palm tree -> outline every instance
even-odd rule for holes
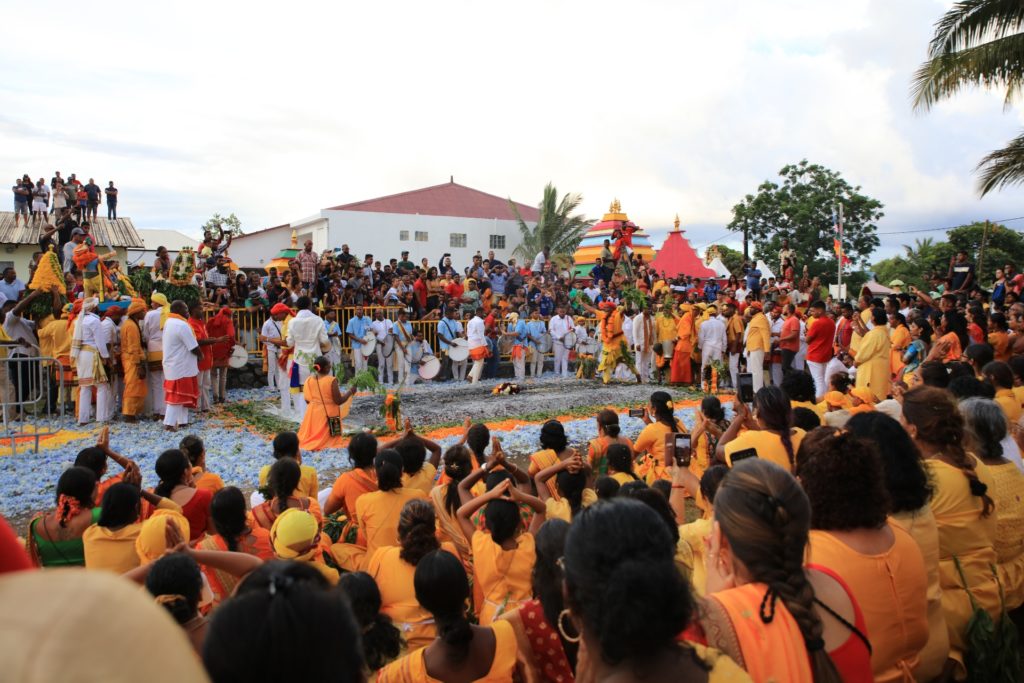
[[[544,188],[543,200],[538,206],[540,217],[535,227],[530,228],[522,218],[515,204],[509,199],[509,204],[517,219],[521,235],[521,241],[512,254],[523,259],[531,259],[545,247],[549,248],[552,259],[563,257],[571,258],[584,235],[594,222],[585,218],[583,214],[572,215],[582,201],[582,195],[567,193],[559,201],[557,189],[550,181]]]
[[[974,85],[1004,89],[1006,107],[1020,93],[1024,80],[1024,5],[1020,0],[960,0],[937,22],[928,53],[929,61],[922,65],[915,76],[912,88],[915,109],[921,111],[929,109],[939,101],[951,97],[966,87]],[[1024,133],[1003,148],[984,157],[975,169],[980,172],[979,191],[982,196],[995,189],[1024,182]]]

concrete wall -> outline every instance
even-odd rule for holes
[[[366,253],[372,253],[376,259],[385,261],[393,257],[398,258],[402,250],[408,250],[412,261],[418,265],[425,256],[431,265],[437,265],[442,253],[451,253],[453,265],[459,270],[471,264],[473,255],[479,251],[485,258],[490,248],[490,235],[504,235],[505,249],[494,249],[497,258],[506,262],[519,243],[520,232],[516,221],[506,220],[467,218],[352,211],[325,210],[320,213],[329,221],[328,234],[330,248],[349,244],[351,253],[361,260]],[[451,247],[450,237],[451,233],[466,234],[465,248]],[[416,232],[426,232],[427,241],[416,241]],[[400,240],[402,230],[408,232],[408,240]]]
[[[261,268],[274,259],[280,251],[290,246],[292,227],[285,226],[238,237],[234,239],[228,253],[232,260],[242,268]],[[301,249],[305,239],[313,238],[314,243],[314,251],[319,252],[327,247],[327,238],[326,221],[319,221],[312,224],[296,227],[298,247]]]

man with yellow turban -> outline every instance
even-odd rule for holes
[[[692,384],[693,380],[692,365],[691,361],[696,339],[696,330],[693,305],[686,303],[680,305],[682,314],[677,325],[676,332],[677,338],[671,364],[671,372],[670,381],[674,384]]]
[[[321,572],[332,585],[337,585],[339,578],[338,571],[326,565],[323,560],[323,551],[320,544],[321,530],[316,518],[309,512],[295,508],[288,508],[277,516],[270,530],[270,539],[276,556],[280,559],[308,563]]]
[[[151,308],[144,317],[141,329],[146,348],[148,391],[145,400],[144,413],[152,412],[155,418],[163,417],[165,410],[163,394],[163,329],[170,313],[170,305],[166,296],[158,292],[154,292],[151,296]]]
[[[138,416],[144,407],[147,391],[146,377],[147,373],[146,354],[142,344],[142,334],[140,325],[146,314],[147,308],[143,299],[134,298],[128,308],[128,316],[122,325],[120,332],[121,348],[121,362],[124,373],[124,389],[122,401],[122,413],[126,422],[136,422]]]

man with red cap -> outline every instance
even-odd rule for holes
[[[288,367],[287,358],[291,351],[287,346],[285,340],[287,332],[287,326],[292,314],[291,308],[282,303],[277,303],[270,309],[271,317],[264,325],[261,331],[260,339],[266,345],[268,356],[268,385],[278,388],[281,399],[281,413],[291,412],[290,382],[287,371]],[[274,382],[270,384],[270,374],[274,374]]]

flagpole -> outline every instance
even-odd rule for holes
[[[839,253],[837,254],[838,264],[838,292],[841,298],[843,298],[842,281],[843,255],[843,206],[841,202],[838,205],[838,227]]]

